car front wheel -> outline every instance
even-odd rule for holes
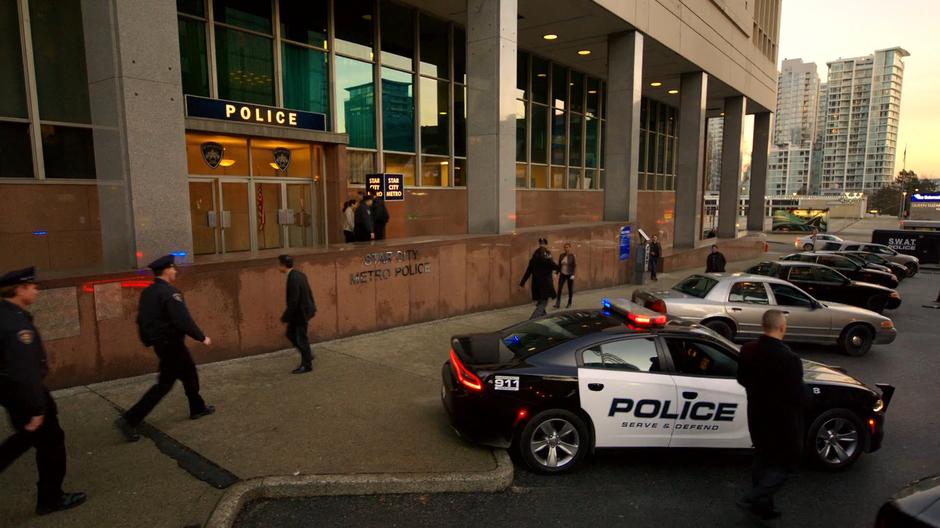
[[[704,323],[704,326],[710,329],[725,338],[731,340],[734,336],[734,330],[730,324],[722,320],[716,319]]]
[[[808,429],[805,444],[806,455],[814,465],[823,469],[836,471],[844,469],[852,465],[860,456],[864,447],[864,431],[861,420],[852,412],[846,409],[832,409],[819,416]]]
[[[855,324],[844,329],[842,334],[839,339],[839,345],[842,352],[850,356],[862,356],[868,353],[872,345],[873,339],[873,331],[868,327],[861,324]]]
[[[537,472],[553,474],[567,471],[577,466],[590,448],[588,430],[583,420],[573,413],[561,409],[542,411],[526,424],[518,440],[519,453],[528,467]]]
[[[807,243],[803,245],[803,250],[805,251],[809,251],[813,250],[813,245],[808,243]]]

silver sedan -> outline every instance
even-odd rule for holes
[[[689,276],[669,290],[636,290],[633,295],[633,301],[678,320],[700,323],[730,339],[745,340],[757,338],[762,332],[760,319],[767,309],[776,308],[787,314],[788,322],[786,341],[825,344],[837,344],[844,353],[855,356],[865,355],[873,344],[886,344],[894,341],[896,333],[892,320],[866,309],[833,302],[817,300],[801,289],[786,281],[770,277],[739,273],[708,273]]]

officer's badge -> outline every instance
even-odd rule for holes
[[[290,164],[291,160],[291,151],[286,148],[280,147],[273,150],[274,161],[280,171],[286,171]]]
[[[28,345],[32,344],[35,340],[35,332],[28,330],[23,330],[17,333],[17,339],[23,344]]]
[[[179,302],[183,302],[183,299],[182,294],[178,293],[175,293],[171,295],[173,299]]]
[[[224,148],[221,144],[214,142],[206,142],[201,145],[201,149],[204,160],[210,168],[214,169],[219,166],[223,158]]]

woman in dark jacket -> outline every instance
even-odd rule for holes
[[[559,270],[558,266],[552,259],[550,251],[546,248],[547,242],[543,244],[543,239],[539,239],[540,246],[531,257],[519,287],[524,287],[529,278],[532,278],[531,288],[532,292],[532,298],[536,303],[536,307],[530,317],[532,319],[546,314],[546,307],[550,299],[556,298],[556,294],[553,284],[553,272]]]

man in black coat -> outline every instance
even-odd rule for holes
[[[358,206],[355,211],[355,223],[354,230],[356,241],[369,241],[375,239],[375,231],[371,208],[374,199],[369,195],[365,195]]]
[[[66,473],[66,451],[63,432],[58,421],[56,404],[43,381],[48,372],[47,358],[40,336],[27,309],[38,297],[38,288],[35,282],[33,267],[7,273],[0,278],[0,403],[7,412],[15,433],[0,444],[0,473],[33,446],[36,450],[36,464],[39,475],[36,513],[41,515],[75,507],[85,502],[85,493],[64,493],[61,487]]]
[[[386,237],[386,226],[390,218],[385,202],[384,198],[378,197],[373,200],[373,204],[371,207],[372,216],[374,227],[374,240],[384,240]]]
[[[287,275],[286,298],[286,308],[280,320],[287,324],[286,335],[290,342],[300,351],[301,363],[299,367],[292,371],[293,375],[311,372],[315,356],[311,350],[308,335],[308,322],[315,316],[317,308],[308,280],[305,274],[293,268],[294,264],[293,258],[288,255],[280,255],[278,259],[278,270]]]
[[[705,273],[714,272],[725,272],[726,261],[724,256],[718,249],[718,245],[712,245],[710,254],[707,256]]]
[[[556,294],[552,281],[553,272],[558,270],[558,266],[552,259],[551,254],[547,247],[547,240],[540,238],[539,242],[540,246],[531,257],[524,275],[520,283],[520,287],[524,287],[529,278],[532,278],[531,288],[532,292],[532,298],[536,303],[536,307],[529,319],[537,318],[546,314],[546,307],[550,299],[556,298]]]
[[[795,470],[802,453],[803,439],[803,418],[804,387],[802,361],[782,341],[788,326],[785,315],[780,310],[767,310],[762,317],[763,334],[757,341],[742,345],[737,376],[738,383],[746,389],[748,427],[755,450],[752,474],[752,488],[737,504],[763,519],[772,519],[781,516],[774,506],[773,496],[783,485],[789,473]]]
[[[649,268],[651,280],[658,281],[657,274],[660,259],[662,255],[662,248],[657,235],[653,235],[652,239],[649,245]]]
[[[178,379],[182,382],[189,405],[190,419],[194,420],[215,413],[214,406],[206,405],[199,393],[199,381],[196,366],[185,343],[186,335],[210,347],[212,341],[202,331],[193,319],[185,304],[182,294],[173,284],[176,280],[177,272],[173,255],[166,255],[147,265],[155,275],[155,282],[141,292],[137,322],[140,339],[146,347],[152,346],[159,360],[159,374],[157,383],[150,388],[137,403],[114,423],[130,443],[140,439],[136,428],[171,389]]]

